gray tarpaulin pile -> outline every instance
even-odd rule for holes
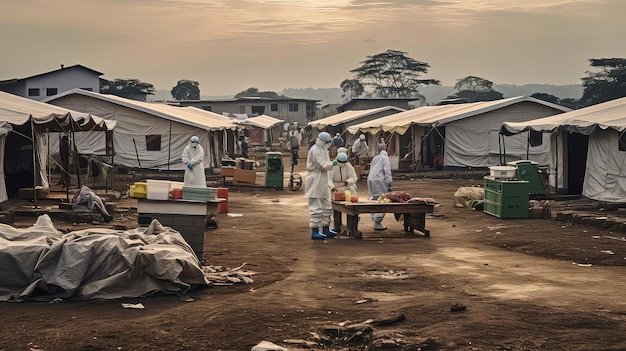
[[[102,228],[86,229],[65,234],[55,229],[49,216],[43,214],[31,228],[16,228],[0,223],[0,301],[8,301],[68,299],[109,299],[144,296],[156,293],[183,294],[193,287],[206,286],[208,282],[203,273],[201,264],[191,248],[177,231],[163,226],[155,219],[148,227],[124,231]]]

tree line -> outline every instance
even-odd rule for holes
[[[360,62],[360,66],[349,71],[354,77],[343,80],[340,84],[343,93],[341,97],[347,101],[356,97],[393,98],[419,97],[419,88],[428,85],[442,85],[438,79],[423,79],[422,76],[428,73],[429,64],[409,57],[406,51],[388,50],[371,56]],[[591,58],[589,62],[594,71],[585,71],[586,76],[582,78],[583,96],[579,99],[564,99],[545,93],[537,92],[530,96],[549,102],[575,109],[608,101],[626,96],[626,58]],[[439,103],[461,103],[503,99],[503,94],[494,90],[492,81],[476,76],[467,76],[457,80],[454,86],[455,93]],[[155,90],[154,85],[129,78],[130,79],[101,80],[100,93],[111,94],[131,99],[148,94],[154,94]],[[174,100],[200,100],[199,82],[181,78],[170,92]],[[235,95],[235,98],[252,96],[270,98],[275,98],[283,96],[271,91],[260,91],[256,88],[252,87]]]

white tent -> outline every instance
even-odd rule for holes
[[[556,175],[557,189],[571,193],[575,192],[574,180],[581,176],[584,167],[584,176],[582,184],[582,195],[592,199],[602,201],[626,203],[626,140],[623,135],[626,128],[626,97],[583,108],[558,115],[525,122],[511,123],[503,123],[501,133],[505,135],[517,134],[530,130],[539,132],[550,133],[553,152],[550,174]],[[577,152],[581,144],[586,145],[586,163],[584,153]],[[575,167],[576,163],[581,163],[581,167]],[[580,135],[587,137],[581,139]]]
[[[417,164],[427,165],[443,155],[442,166],[450,168],[469,168],[486,167],[521,159],[529,159],[545,165],[550,161],[550,151],[547,138],[541,145],[529,148],[526,135],[509,138],[505,141],[501,140],[498,132],[504,121],[525,121],[569,111],[567,108],[530,97],[522,96],[493,101],[435,106],[425,106],[348,127],[351,134],[362,133],[396,135],[395,144],[392,148],[402,158],[412,155],[412,161]]]
[[[344,138],[346,146],[354,143],[361,133],[349,133],[349,127],[359,124],[375,120],[383,117],[397,114],[407,110],[394,106],[385,106],[376,108],[363,110],[349,110],[317,120],[308,123],[309,126],[315,129],[319,132],[324,131],[329,132],[333,137],[337,132]],[[377,141],[374,136],[370,135],[367,140],[371,155],[375,155]],[[313,138],[318,134],[314,133]]]
[[[93,115],[68,109],[2,92],[0,92],[0,164],[4,167],[0,167],[0,203],[7,200],[6,177],[5,171],[12,172],[17,172],[21,170],[28,170],[39,174],[34,181],[35,185],[41,185],[44,189],[48,187],[46,172],[47,147],[46,140],[42,135],[46,131],[95,131],[110,130],[115,127],[115,121],[108,121]],[[20,150],[12,150],[9,161],[5,157],[7,134],[22,126],[31,131],[31,135],[21,134],[22,139],[24,139],[23,146]]]
[[[245,127],[248,131],[248,135],[251,142],[266,145],[270,145],[281,137],[283,120],[266,115],[262,115],[258,116],[245,118],[238,118],[232,119],[235,123]]]
[[[165,104],[142,102],[110,95],[100,94],[80,89],[73,89],[43,100],[52,104],[95,114],[109,120],[118,121],[113,135],[114,163],[122,166],[164,170],[184,170],[184,164],[179,160],[183,150],[189,144],[190,136],[197,135],[205,151],[205,167],[216,167],[220,162],[228,143],[234,143],[235,135],[238,126],[225,116],[192,107],[178,107]],[[78,149],[83,153],[102,155],[106,154],[106,140],[104,136],[93,134],[76,141]]]

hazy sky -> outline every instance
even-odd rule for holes
[[[424,79],[439,79],[443,85],[454,85],[457,79],[470,75],[482,77],[498,84],[578,84],[589,68],[588,58],[626,57],[626,47],[623,36],[626,31],[626,0],[243,0],[2,0],[0,15],[0,80],[25,77],[76,64],[80,64],[103,73],[105,79],[134,78],[154,85],[156,89],[170,90],[180,78],[199,81],[201,95],[231,95],[251,87],[278,92],[284,88],[332,88],[353,75],[349,72],[369,56],[391,49],[407,52],[408,56],[431,66]]]

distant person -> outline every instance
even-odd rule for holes
[[[371,164],[367,179],[368,193],[370,199],[377,200],[381,195],[391,191],[392,189],[392,176],[389,157],[383,146],[378,155],[373,158]],[[374,223],[374,230],[384,230],[388,228],[382,224],[385,214],[386,213],[372,213],[371,217]]]
[[[317,137],[314,145],[310,147],[307,158],[307,173],[305,185],[305,195],[308,199],[308,204],[310,216],[311,240],[323,240],[327,238],[335,238],[336,232],[331,231],[329,227],[332,214],[333,214],[328,181],[328,173],[336,163],[330,160],[328,151],[331,143],[331,136],[326,132],[322,132]],[[322,232],[319,231],[322,227]]]
[[[369,153],[369,147],[366,141],[366,136],[362,133],[352,146],[352,153],[357,163],[360,162],[360,158],[368,155]]]
[[[340,133],[336,133],[336,135],[332,138],[331,147],[339,148],[344,146],[344,139],[342,138]]]
[[[298,164],[299,153],[300,141],[298,135],[301,134],[297,131],[293,131],[290,138],[292,162],[293,166]]]
[[[193,187],[206,187],[206,178],[203,161],[204,155],[204,151],[201,145],[199,145],[199,138],[196,136],[192,136],[189,145],[186,146],[181,156],[182,161],[185,165],[184,186]]]
[[[249,157],[248,148],[249,148],[249,144],[246,137],[245,136],[241,136],[241,143],[242,157],[246,159],[250,158]]]

